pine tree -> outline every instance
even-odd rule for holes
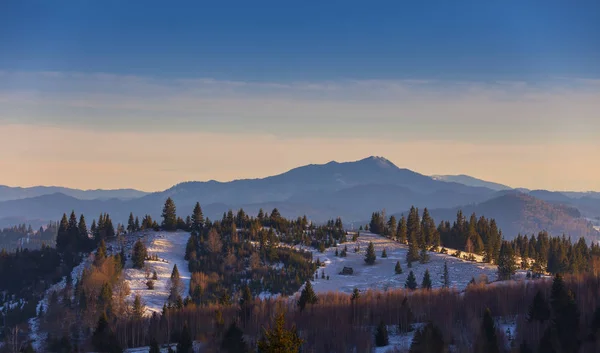
[[[386,258],[388,257],[387,254],[385,247],[382,252],[381,258],[382,256],[382,258]]]
[[[513,249],[509,242],[505,241],[502,244],[500,251],[500,255],[498,261],[498,278],[501,280],[509,280],[515,273],[517,268],[515,259]]]
[[[66,252],[70,245],[68,229],[68,220],[66,214],[63,214],[62,218],[59,224],[56,240],[56,247],[58,251],[63,253]]]
[[[183,284],[176,263],[173,268],[172,273],[170,277],[170,288],[169,303],[175,304],[179,298],[181,300],[181,294],[183,290]]]
[[[389,339],[387,327],[383,321],[380,321],[380,323],[377,328],[375,334],[375,343],[377,347],[383,347],[388,345],[389,343]]]
[[[132,255],[133,268],[140,269],[144,267],[144,262],[148,255],[147,254],[147,250],[145,246],[140,239],[135,242],[133,250]]]
[[[134,299],[132,311],[133,318],[137,320],[141,320],[143,317],[145,311],[145,307],[139,294],[136,294]]]
[[[387,223],[387,234],[390,238],[395,239],[396,239],[397,227],[397,222],[395,216],[392,215]]]
[[[192,224],[191,231],[196,233],[197,234],[201,234],[202,231],[204,226],[204,218],[201,206],[200,206],[199,202],[197,202],[193,210],[191,218]]]
[[[364,261],[369,265],[373,265],[375,263],[376,257],[374,246],[372,242],[370,242],[367,249]]]
[[[409,353],[444,353],[446,348],[443,340],[443,336],[440,329],[432,323],[430,322],[422,328],[416,332],[411,343]]]
[[[128,233],[132,233],[136,230],[134,217],[132,212],[131,211],[129,216],[127,230]]]
[[[177,228],[177,224],[176,207],[174,202],[169,196],[165,202],[162,213],[163,220],[162,225],[163,229],[170,231],[175,231]]]
[[[150,343],[150,348],[149,353],[160,353],[160,348],[158,342],[157,342],[155,337],[152,337]]]
[[[135,220],[135,221],[134,225],[135,231],[140,231],[141,229],[139,219],[136,215]]]
[[[190,332],[187,322],[185,322],[182,329],[181,335],[179,341],[177,345],[177,353],[190,353],[192,352],[193,344],[193,339]]]
[[[432,287],[432,283],[428,269],[426,269],[422,282],[421,287],[423,289],[431,289]]]
[[[279,312],[276,316],[275,321],[275,327],[270,330],[264,330],[264,335],[258,343],[258,348],[261,353],[298,353],[303,342],[298,335],[295,326],[291,330],[285,329],[285,318],[283,312]]]
[[[405,244],[407,241],[408,236],[406,235],[408,234],[407,225],[406,219],[404,215],[402,215],[400,222],[399,221],[396,237],[397,235],[397,239],[400,243]]]
[[[449,288],[450,286],[450,281],[448,268],[446,260],[444,263],[444,267],[442,279],[443,283],[443,288]]]
[[[395,274],[402,274],[403,272],[403,270],[399,261],[398,260],[395,266]]]
[[[86,247],[88,251],[92,249],[88,247],[90,243],[89,234],[86,223],[85,218],[83,214],[81,214],[79,219],[78,228],[78,233],[81,240],[81,244],[85,250]]]
[[[500,351],[498,339],[495,324],[489,309],[487,309],[484,313],[481,329],[480,333],[475,345],[475,353],[499,353]]]
[[[221,345],[221,349],[226,353],[245,353],[249,352],[248,346],[244,339],[243,335],[243,331],[233,322],[229,327],[225,333]]]
[[[409,248],[406,257],[407,262],[411,265],[413,261],[418,261],[419,259],[419,253],[418,242],[416,236],[414,232],[409,235]]]
[[[414,290],[417,288],[417,284],[415,276],[413,272],[414,271],[410,271],[405,284],[405,288],[407,289]]]
[[[543,295],[539,289],[534,297],[532,304],[529,306],[528,315],[528,322],[533,322],[537,321],[543,323],[550,319],[551,311],[550,313],[550,308]]]
[[[317,303],[318,302],[318,298],[315,293],[312,287],[311,281],[307,281],[304,288],[301,293],[299,300],[297,302],[297,306],[299,307],[300,311],[303,311],[307,304],[313,305]]]

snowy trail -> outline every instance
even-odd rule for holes
[[[154,312],[162,313],[162,307],[166,302],[169,295],[169,281],[174,265],[176,264],[182,280],[184,284],[184,289],[181,294],[184,298],[188,295],[191,276],[188,267],[188,262],[184,259],[186,244],[190,236],[189,232],[157,232],[149,234],[149,243],[147,246],[149,256],[157,255],[160,261],[146,261],[145,264],[149,268],[150,278],[154,269],[157,273],[158,279],[153,290],[148,289],[146,285],[147,279],[144,269],[137,269],[129,268],[124,271],[124,277],[130,286],[131,292],[128,300],[133,301],[136,294],[140,295],[146,307],[146,315],[150,315]]]

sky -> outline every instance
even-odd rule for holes
[[[177,2],[177,6],[155,1],[6,1],[0,2],[0,171],[0,184],[15,186],[57,185],[81,188],[136,188],[148,191],[161,190],[186,180],[229,180],[273,175],[304,164],[356,160],[372,155],[385,156],[397,165],[425,174],[464,174],[517,187],[557,190],[600,190],[600,2],[524,1],[398,2],[311,1],[297,2],[267,1]]]

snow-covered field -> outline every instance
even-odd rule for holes
[[[140,294],[146,307],[146,314],[150,315],[154,312],[161,312],[163,307],[169,295],[169,284],[170,278],[174,265],[176,264],[182,280],[184,284],[184,289],[181,295],[185,298],[188,294],[191,275],[188,269],[188,262],[184,259],[186,244],[190,236],[188,232],[147,232],[143,234],[143,241],[145,242],[150,256],[157,255],[160,261],[146,261],[144,265],[148,266],[150,278],[146,278],[146,271],[142,269],[127,268],[124,272],[124,277],[131,289],[130,299],[132,302],[136,294]],[[153,271],[157,271],[158,279],[154,284],[155,286],[153,290],[148,289],[146,283],[152,276]],[[128,268],[132,264],[128,261]]]
[[[313,286],[316,292],[339,291],[349,293],[356,287],[360,290],[375,289],[381,290],[399,288],[403,288],[409,272],[413,271],[420,286],[425,270],[429,270],[434,289],[441,287],[444,262],[448,264],[451,286],[462,291],[474,277],[477,281],[480,275],[485,275],[490,282],[497,280],[497,267],[489,264],[466,261],[449,255],[429,252],[430,261],[424,265],[417,262],[412,262],[412,268],[408,268],[406,260],[407,246],[378,235],[370,233],[361,232],[357,242],[348,242],[337,247],[339,253],[346,245],[348,249],[346,258],[335,256],[335,248],[329,248],[323,253],[313,250],[313,258],[315,262],[318,258],[327,265],[318,270],[318,279],[313,282]],[[373,242],[377,258],[374,265],[367,265],[364,261],[366,250],[369,242]],[[394,269],[396,261],[400,261],[404,274],[396,275]],[[353,267],[354,275],[339,275],[344,267]],[[329,280],[320,278],[323,270],[330,276]],[[381,254],[385,247],[388,257],[382,259]],[[358,244],[361,250],[356,254],[354,250]]]

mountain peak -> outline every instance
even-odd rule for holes
[[[380,156],[372,156],[368,157],[358,161],[359,162],[368,163],[373,164],[379,167],[390,168],[396,167],[396,165],[392,163],[392,162],[384,157]]]

